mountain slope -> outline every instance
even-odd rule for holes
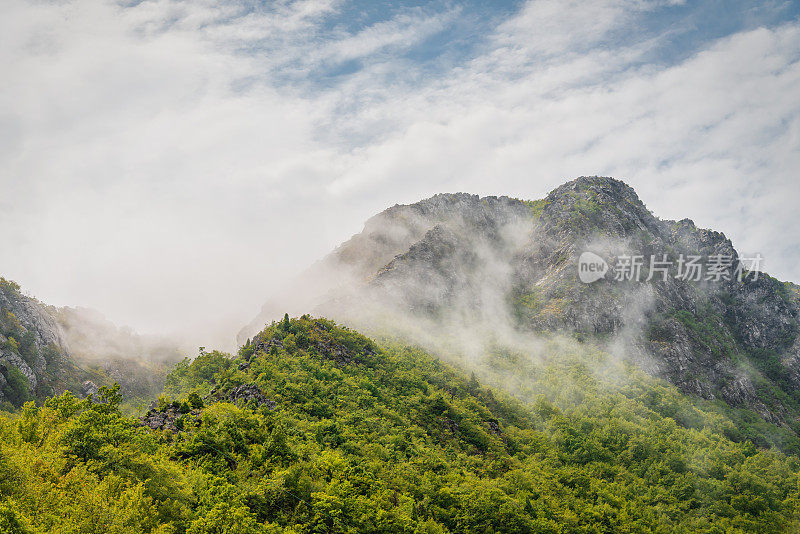
[[[0,405],[7,409],[19,407],[28,400],[42,401],[49,396],[60,394],[67,390],[80,395],[96,393],[98,385],[108,385],[118,382],[129,399],[150,397],[160,391],[167,364],[180,360],[180,353],[175,344],[166,340],[145,338],[125,329],[119,329],[96,312],[87,309],[48,306],[22,293],[18,284],[0,277]]]
[[[612,265],[623,256],[661,257],[699,256],[706,262],[715,257],[729,257],[732,274],[740,265],[737,252],[724,234],[698,228],[689,220],[668,221],[655,218],[629,186],[612,178],[582,177],[553,190],[544,200],[526,202],[505,197],[480,197],[465,194],[439,195],[412,205],[393,207],[367,221],[364,231],[343,244],[304,275],[286,294],[272,299],[239,338],[241,344],[268,320],[277,318],[286,310],[294,313],[311,309],[372,332],[394,332],[438,350],[443,337],[461,353],[481,354],[486,339],[502,338],[511,343],[520,335],[561,332],[591,338],[655,376],[666,378],[686,392],[707,399],[719,398],[732,405],[754,408],[768,421],[793,426],[800,411],[800,342],[797,337],[800,302],[796,286],[779,282],[764,274],[746,273],[742,279],[680,280],[674,263],[663,281],[660,273],[648,282],[648,264],[643,265],[641,282],[612,280],[612,273],[590,285],[578,280],[578,260],[582,252],[593,251]]]
[[[0,278],[0,403],[10,403],[18,406],[35,396],[45,397],[65,388],[72,388],[79,391],[81,381],[88,379],[88,375],[77,370],[69,357],[66,346],[66,338],[63,330],[49,311],[39,302],[21,294],[19,286],[13,282]]]
[[[101,402],[78,401],[68,394],[37,408],[30,407],[14,419],[0,418],[0,520],[19,525],[19,531],[47,532],[57,526],[65,531],[142,532],[429,532],[784,532],[798,529],[798,459],[728,438],[736,429],[724,416],[696,408],[673,387],[645,375],[588,346],[571,353],[572,342],[552,340],[546,362],[500,351],[496,354],[538,397],[532,404],[515,402],[420,350],[398,344],[381,344],[325,320],[305,316],[271,325],[241,350],[237,359],[211,351],[179,366],[166,383],[176,400],[163,398],[142,419],[143,427],[120,415],[115,391],[103,391]],[[591,372],[601,364],[620,380],[612,384]]]

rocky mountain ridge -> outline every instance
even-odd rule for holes
[[[746,269],[730,240],[722,233],[699,228],[689,219],[678,221],[661,220],[650,212],[631,187],[610,177],[582,177],[558,187],[540,201],[524,201],[507,197],[480,197],[463,193],[441,194],[411,205],[396,205],[368,220],[363,231],[338,247],[300,279],[296,287],[305,289],[302,313],[309,310],[374,331],[394,328],[411,338],[420,332],[402,327],[427,323],[425,336],[451,331],[456,338],[484,332],[513,331],[535,336],[562,333],[603,345],[606,349],[679,386],[686,393],[756,410],[767,421],[792,425],[800,411],[800,320],[800,298],[797,287]],[[703,265],[721,257],[730,263],[726,276],[681,280],[677,259],[698,256]],[[599,255],[611,267],[603,278],[587,285],[578,279],[578,259],[587,250]],[[291,299],[276,298],[240,334],[240,343],[285,310],[295,313]],[[614,266],[629,256],[641,256],[640,280],[615,279]],[[665,272],[650,273],[649,258],[661,259],[666,254],[673,262]]]

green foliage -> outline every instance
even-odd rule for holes
[[[31,532],[26,526],[27,520],[18,513],[13,505],[7,502],[0,502],[0,532],[7,534],[27,534]]]
[[[738,351],[735,339],[725,327],[724,318],[708,306],[694,314],[686,310],[677,310],[673,312],[673,316],[684,325],[693,339],[705,349],[720,358],[733,358]]]
[[[200,409],[204,407],[204,402],[196,392],[191,392],[188,397],[187,400],[190,406],[195,409]]]
[[[0,519],[22,532],[152,532],[225,533],[298,532],[785,532],[799,529],[800,460],[734,437],[735,426],[711,404],[699,408],[675,388],[615,362],[598,350],[553,339],[539,348],[548,356],[540,360],[498,347],[488,358],[493,373],[463,374],[418,349],[391,342],[379,345],[329,321],[304,317],[273,324],[252,341],[253,352],[240,359],[203,351],[195,360],[180,363],[167,381],[177,391],[187,391],[174,401],[163,398],[159,404],[183,421],[177,431],[145,429],[121,414],[118,388],[102,389],[98,401],[65,394],[37,407],[30,403],[16,416],[0,416]],[[246,384],[258,399],[236,405],[227,401],[237,384]],[[518,396],[516,401],[484,385],[502,382]]]
[[[29,402],[17,416],[0,418],[0,478],[4,483],[10,475],[14,481],[8,484],[0,483],[0,532],[175,532],[174,525],[187,525],[190,521],[190,498],[186,488],[189,484],[180,468],[169,463],[160,456],[154,437],[119,412],[120,396],[117,387],[101,389],[98,400],[87,399],[79,400],[69,393],[49,399],[41,408]]]
[[[25,330],[21,323],[13,313],[9,311],[0,309],[0,331],[7,337],[21,338]],[[18,351],[18,345],[13,351]]]
[[[37,359],[38,351],[35,342],[35,336],[33,332],[27,330],[22,334],[18,349],[18,352],[29,365],[33,365]]]
[[[599,223],[604,210],[597,201],[594,193],[588,190],[568,192],[565,198],[569,200],[569,205],[564,207],[569,209],[569,216],[561,220],[559,224],[571,230],[581,232],[594,230]],[[608,208],[618,211],[618,208]]]
[[[0,290],[8,294],[19,294],[21,289],[19,284],[11,280],[8,280],[0,276]]]
[[[544,209],[551,203],[545,199],[537,199],[539,200],[527,201],[522,201],[530,210],[532,216],[536,221],[540,218]]]
[[[28,380],[16,366],[0,363],[0,372],[5,380],[5,384],[2,388],[2,392],[5,399],[15,407],[19,407],[32,398],[29,389],[29,384]]]
[[[172,397],[180,397],[193,393],[207,394],[215,382],[214,378],[217,374],[230,369],[232,364],[231,358],[227,355],[218,351],[207,352],[202,348],[200,354],[193,360],[186,358],[177,364],[165,379],[164,393]]]

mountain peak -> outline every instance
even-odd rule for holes
[[[623,237],[642,231],[659,234],[662,230],[660,222],[647,208],[639,198],[634,189],[622,181],[610,177],[592,176],[582,176],[558,187],[549,193],[545,199],[545,207],[542,214],[542,221],[549,226],[568,231],[571,235],[599,233]]]
[[[758,280],[737,278],[738,257],[732,243],[721,233],[697,228],[691,220],[671,221],[657,219],[628,184],[610,177],[582,176],[559,186],[539,201],[524,201],[504,196],[481,196],[464,193],[439,194],[412,204],[393,206],[367,221],[363,231],[338,247],[282,299],[275,299],[240,335],[241,342],[285,311],[311,311],[370,330],[424,325],[429,331],[408,334],[432,340],[448,331],[456,339],[489,329],[491,336],[501,331],[539,335],[572,334],[604,343],[613,338],[623,358],[636,362],[646,371],[674,383],[684,391],[705,398],[721,398],[736,406],[750,406],[770,421],[783,421],[785,409],[780,395],[756,387],[766,377],[779,387],[800,389],[800,297],[788,293],[780,283],[763,275]],[[679,256],[700,258],[725,257],[732,260],[727,278],[680,279],[677,264]],[[589,285],[578,278],[578,259],[587,250],[607,261],[605,276]],[[621,257],[635,257],[641,261],[637,278],[616,278],[613,268]],[[651,275],[649,261],[668,255],[673,265]],[[302,310],[291,307],[299,292],[311,293]]]
[[[645,206],[633,188],[624,182],[611,177],[591,176],[582,176],[563,184],[549,193],[547,197],[552,202],[564,197],[592,200],[602,205],[609,205],[630,204],[647,211]]]

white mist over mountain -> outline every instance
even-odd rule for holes
[[[769,272],[784,279],[800,280],[800,234],[793,217],[800,195],[795,176],[800,163],[800,27],[794,5],[734,3],[717,12],[707,3],[611,0],[569,3],[541,0],[505,5],[430,3],[424,7],[394,7],[374,16],[348,2],[280,1],[264,6],[159,0],[129,4],[106,2],[31,3],[13,0],[5,5],[0,27],[0,64],[5,82],[0,92],[0,273],[48,303],[97,308],[113,321],[146,333],[173,334],[199,345],[233,348],[232,334],[254,314],[265,298],[357,231],[368,217],[396,203],[410,203],[440,192],[462,191],[535,199],[573,176],[601,174],[626,179],[663,218],[692,217],[699,226],[723,229],[740,249],[764,254]]]

